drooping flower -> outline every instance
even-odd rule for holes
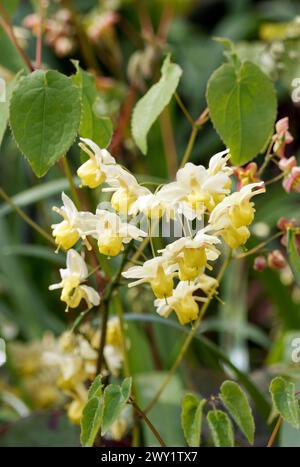
[[[285,117],[277,121],[275,128],[276,128],[276,132],[273,136],[273,140],[274,144],[273,149],[274,154],[278,155],[280,157],[284,157],[285,155],[285,146],[293,142],[293,137],[288,130],[289,130],[289,117]]]
[[[49,286],[49,290],[62,289],[61,296],[61,300],[67,304],[67,308],[76,308],[83,298],[86,302],[88,307],[97,306],[100,302],[100,295],[91,287],[83,284],[86,280],[88,276],[88,271],[84,259],[74,249],[70,249],[67,254],[66,269],[60,269],[61,281],[60,283],[54,284]]]
[[[201,218],[206,210],[210,212],[230,191],[232,169],[226,165],[229,155],[227,149],[213,156],[210,161],[208,170],[203,165],[198,166],[192,163],[188,163],[182,168],[178,170],[176,177],[176,181],[166,185],[157,192],[160,199],[172,205],[175,211],[191,220],[196,217]]]
[[[221,235],[227,244],[233,249],[244,244],[248,240],[250,233],[247,226],[251,224],[254,218],[255,211],[254,204],[251,200],[252,197],[257,194],[264,193],[265,191],[264,182],[245,185],[239,192],[235,192],[228,196],[220,203],[215,207],[210,216],[209,221],[209,225],[216,234]]]
[[[170,297],[163,299],[155,299],[154,304],[157,308],[158,314],[164,317],[168,317],[173,310],[175,312],[180,323],[180,324],[184,325],[191,322],[196,320],[199,314],[199,310],[198,303],[196,303],[200,301],[205,302],[207,299],[204,297],[197,297],[192,295],[196,290],[201,289],[201,283],[191,283],[187,281],[181,281],[173,291],[172,295]]]
[[[95,188],[102,184],[106,179],[107,168],[112,165],[116,165],[116,161],[106,149],[100,149],[98,145],[91,140],[87,138],[81,138],[81,143],[78,144],[84,152],[89,155],[89,159],[80,166],[77,171],[77,174],[81,180],[83,186],[87,186],[90,188]]]
[[[163,257],[159,256],[144,262],[142,266],[134,266],[121,274],[128,279],[138,279],[128,285],[131,287],[144,283],[149,283],[156,297],[159,298],[167,297],[171,295],[173,291],[173,278],[176,267],[168,265]]]
[[[208,264],[208,261],[213,261],[217,259],[220,253],[214,245],[222,242],[215,236],[206,234],[204,229],[198,231],[194,238],[188,237],[183,237],[168,245],[165,249],[160,251],[167,261],[171,264],[177,264],[179,269],[179,279],[183,281],[192,280],[196,279],[203,271]]]
[[[80,236],[77,227],[78,211],[74,204],[68,196],[63,192],[62,195],[63,206],[61,208],[53,207],[53,210],[63,217],[63,221],[57,224],[53,224],[51,227],[53,229],[52,233],[55,239],[55,243],[60,247],[62,246],[66,250],[72,247],[79,240]]]
[[[121,167],[121,166],[117,164],[114,166],[110,166],[107,175],[106,182],[110,187],[102,189],[105,192],[113,192],[111,200],[112,207],[118,212],[122,214],[128,214],[133,203],[137,200],[139,196],[152,194],[147,188],[140,185],[139,184],[134,176],[126,170]]]
[[[90,232],[97,240],[100,253],[110,256],[117,256],[124,248],[123,244],[129,243],[132,239],[141,241],[142,238],[147,236],[147,233],[133,225],[122,221],[118,214],[101,209],[97,209],[96,214],[96,223],[94,232]]]

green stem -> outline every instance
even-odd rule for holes
[[[166,447],[166,445],[162,438],[147,416],[145,412],[144,412],[131,398],[130,403],[133,407],[137,413],[146,423],[152,432],[155,437],[158,441],[161,447]]]
[[[54,240],[50,234],[49,234],[41,227],[28,216],[23,210],[19,208],[5,192],[1,187],[0,190],[0,195],[4,201],[8,203],[18,214],[23,220],[35,230],[48,241],[55,246],[57,246]]]
[[[80,201],[73,177],[67,158],[67,156],[64,156],[62,160],[63,169],[68,180],[73,199],[77,209],[79,210],[80,208]]]
[[[185,105],[180,97],[176,91],[174,95],[174,96],[178,104],[186,118],[193,128],[194,124],[194,121],[191,115],[187,109]]]
[[[278,232],[265,241],[260,243],[260,244],[244,253],[242,253],[234,257],[234,259],[241,259],[256,253],[257,252],[263,248],[272,241],[277,238],[283,235],[283,232]]]
[[[191,155],[196,139],[197,136],[200,128],[194,125],[191,132],[187,147],[181,162],[180,167],[181,169],[187,163]]]
[[[271,140],[268,147],[265,157],[265,159],[263,163],[258,172],[258,176],[261,178],[264,172],[267,167],[273,156],[273,154],[271,154],[271,152],[273,145],[273,141]]]
[[[221,268],[217,277],[217,282],[215,287],[211,291],[206,302],[203,305],[196,322],[187,336],[183,344],[177,357],[172,366],[168,372],[162,383],[160,387],[153,398],[149,403],[144,410],[145,413],[148,413],[153,407],[159,399],[162,393],[168,384],[175,372],[179,366],[189,347],[195,335],[210,304],[217,290],[219,284],[221,280],[230,261],[229,255],[225,260]]]

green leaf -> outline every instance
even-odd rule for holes
[[[96,82],[94,76],[80,68],[78,61],[72,61],[77,71],[75,75],[72,78],[74,82],[81,90],[82,102],[82,112],[79,133],[81,137],[92,139],[100,148],[105,148],[110,144],[113,132],[113,126],[109,117],[99,117],[95,114],[94,107],[97,96]]]
[[[270,405],[264,394],[253,382],[249,376],[234,365],[225,353],[220,350],[219,347],[205,337],[200,334],[201,330],[200,329],[194,338],[201,346],[202,350],[210,354],[211,358],[213,358],[223,367],[228,367],[245,388],[253,400],[258,411],[266,422],[268,420],[270,411]],[[189,329],[172,320],[167,320],[158,316],[134,313],[125,313],[124,318],[127,321],[132,321],[151,322],[160,323],[162,326],[175,328],[181,333],[189,334]],[[145,405],[147,405],[146,401]]]
[[[161,77],[158,83],[152,86],[148,91],[138,102],[134,109],[132,121],[132,134],[137,145],[145,155],[147,152],[147,135],[153,124],[170,101],[178,85],[182,72],[181,68],[176,64],[171,63],[169,54],[163,64],[161,71]]]
[[[102,436],[108,431],[110,427],[118,417],[122,411],[126,404],[129,398],[131,393],[132,379],[127,377],[123,382],[121,386],[114,384],[109,385],[105,388],[103,396],[103,418],[101,430]]]
[[[298,286],[299,288],[300,286],[300,257],[297,249],[296,242],[296,235],[294,231],[290,230],[288,230],[288,243],[287,248],[289,263],[293,273],[294,277],[295,280]]]
[[[236,165],[242,165],[252,159],[265,148],[272,134],[276,116],[277,103],[274,87],[269,78],[254,64],[247,61],[238,66],[231,64],[224,64],[213,73],[207,85],[207,101],[212,122],[224,143],[230,150],[232,163]]]
[[[14,13],[18,6],[19,2],[19,0],[1,0],[1,3],[3,3],[3,5],[8,14],[11,15]]]
[[[277,411],[285,421],[291,424],[294,428],[299,428],[299,413],[295,396],[295,383],[288,381],[281,377],[275,377],[271,382],[270,387],[270,391],[272,399],[274,406]]]
[[[226,408],[232,417],[246,437],[249,443],[253,444],[254,438],[255,426],[251,408],[249,404],[248,400],[244,392],[236,382],[232,381],[225,381],[222,385],[220,391],[221,391],[220,396],[223,403]]]
[[[200,400],[192,394],[186,394],[182,402],[181,422],[187,444],[191,447],[199,447],[200,445],[201,430],[202,418],[202,413],[206,400]]]
[[[19,72],[6,86],[6,91],[5,102],[0,102],[0,146],[1,144],[7,127],[9,115],[9,104],[12,93],[16,86],[22,72]]]
[[[18,86],[13,93],[10,105],[10,123],[14,137],[20,149],[25,155],[37,176],[41,177],[66,153],[74,141],[79,127],[81,112],[80,92],[71,79],[56,71],[35,71],[21,80]]]
[[[83,410],[81,421],[81,435],[80,439],[83,447],[92,447],[101,425],[102,419],[102,415],[103,403],[101,399],[97,397],[92,397],[87,403]]]
[[[214,445],[217,447],[234,447],[234,437],[232,424],[228,416],[225,412],[218,410],[211,410],[207,415],[207,419],[208,423],[213,439]]]
[[[88,396],[89,400],[90,399],[93,397],[101,397],[102,393],[102,387],[103,387],[101,379],[101,375],[98,375],[94,380],[89,389]]]

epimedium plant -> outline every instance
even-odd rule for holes
[[[95,77],[73,60],[74,75],[67,76],[55,70],[45,70],[39,60],[34,65],[15,43],[26,70],[17,74],[9,85],[6,102],[2,104],[1,137],[8,123],[15,142],[28,161],[35,175],[43,178],[53,165],[61,162],[70,185],[71,197],[62,192],[62,206],[53,208],[62,220],[52,226],[52,237],[31,219],[1,190],[2,197],[55,248],[66,253],[66,269],[60,269],[61,282],[50,285],[51,290],[61,289],[60,299],[66,304],[66,309],[77,309],[85,301],[86,307],[71,326],[44,351],[43,364],[58,369],[57,387],[70,399],[66,410],[71,421],[81,425],[81,444],[87,447],[92,446],[108,433],[134,431],[139,418],[143,419],[161,446],[166,444],[151,421],[151,410],[159,400],[181,363],[202,324],[211,302],[216,299],[221,300],[220,285],[231,261],[256,254],[255,268],[262,271],[266,266],[266,258],[260,254],[273,237],[247,251],[246,244],[251,235],[250,227],[255,217],[254,195],[263,195],[271,184],[282,181],[286,192],[299,191],[299,170],[295,157],[285,158],[285,147],[292,141],[287,118],[276,122],[277,102],[275,88],[270,78],[254,62],[241,60],[230,42],[230,52],[226,52],[226,62],[217,69],[208,80],[206,95],[207,105],[196,120],[192,118],[176,91],[183,71],[168,53],[162,63],[160,79],[147,90],[134,107],[131,120],[132,138],[142,153],[147,156],[149,131],[174,97],[192,128],[186,149],[173,179],[151,190],[118,161],[118,155],[111,152],[110,145],[114,131],[113,122],[107,117],[98,117],[94,111],[97,92]],[[129,345],[123,311],[118,291],[124,278],[132,288],[144,284],[152,289],[155,310],[165,320],[175,315],[186,336],[175,359],[151,400],[143,408],[138,401],[135,378],[131,375],[128,353]],[[263,414],[266,422],[270,407],[260,392],[240,371],[236,375],[253,400],[253,404],[237,382],[228,380],[221,385],[219,394],[206,399],[187,392],[182,401],[182,428],[187,444],[199,448],[204,420],[210,431],[210,441],[217,447],[232,447],[237,444],[232,420],[250,445],[255,442],[255,425],[252,409],[258,400],[263,400]],[[295,383],[277,376],[270,384],[273,413],[279,416],[268,445],[272,445],[282,421],[299,428],[299,409]],[[211,157],[207,168],[189,161],[198,133],[209,119],[227,149]],[[300,262],[298,250],[299,228],[292,222],[282,220],[277,236],[284,242],[296,282],[300,283]],[[95,190],[99,188],[108,196],[106,206],[100,204],[94,212],[81,194],[83,190]],[[68,162],[68,152],[79,136],[82,163],[74,177]],[[181,227],[180,235],[174,240],[172,232],[166,243],[157,249],[155,239],[163,237],[159,229],[162,224],[170,229],[177,221]],[[268,254],[268,265],[276,270],[284,261],[282,254],[275,250]],[[272,162],[278,166],[279,175],[264,181],[265,169]],[[7,10],[3,4],[1,11],[6,29],[13,43],[14,39]],[[108,263],[116,256],[117,265],[112,276]],[[263,154],[261,166],[252,160]],[[109,317],[112,303],[117,316]],[[110,378],[118,381],[109,385]],[[144,254],[150,250],[151,258]],[[121,417],[128,410],[128,415]]]

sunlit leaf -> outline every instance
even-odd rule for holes
[[[114,422],[118,417],[124,408],[130,396],[131,392],[131,388],[132,382],[131,378],[126,378],[123,382],[121,386],[114,384],[107,386],[104,391],[103,398],[103,416],[101,430],[102,436],[106,433]]]
[[[207,415],[207,419],[209,427],[210,428],[214,444],[217,447],[234,447],[234,436],[233,431],[232,424],[228,416],[225,412],[218,410],[211,410]]]
[[[182,401],[182,405],[181,422],[187,444],[191,447],[199,447],[200,445],[201,434],[202,414],[203,408],[207,400],[200,400],[192,394],[186,394]]]
[[[220,391],[220,396],[223,403],[226,408],[232,417],[246,437],[249,443],[253,444],[254,438],[255,426],[251,408],[249,404],[248,400],[244,392],[236,382],[232,381],[225,381],[222,385]]]
[[[145,155],[147,152],[147,135],[153,124],[170,101],[178,85],[182,72],[181,68],[177,64],[171,63],[170,56],[167,56],[162,66],[161,75],[159,82],[152,86],[149,90],[139,101],[134,109],[132,121],[132,134],[137,145]]]
[[[292,381],[288,381],[281,377],[275,377],[271,382],[270,387],[270,391],[272,398],[274,406],[276,410],[286,422],[290,423],[294,428],[299,428],[299,410],[295,396],[295,385]]]
[[[232,163],[236,165],[243,165],[263,151],[272,134],[276,116],[277,107],[275,90],[271,81],[257,66],[250,62],[245,62],[238,65],[226,63],[216,70],[212,75],[207,86],[207,100],[211,119],[215,128],[226,146],[230,149]]]
[[[92,397],[87,403],[83,410],[81,421],[81,443],[83,447],[92,447],[101,425],[102,419],[102,415],[103,403],[101,399],[97,397]]]

